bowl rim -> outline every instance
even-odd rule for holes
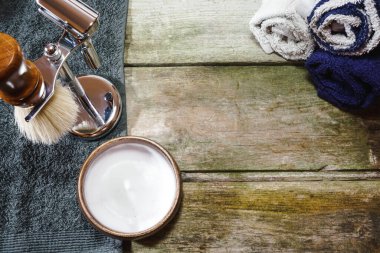
[[[127,239],[131,240],[140,239],[151,235],[157,232],[170,222],[170,221],[175,215],[178,210],[182,193],[181,187],[182,185],[180,171],[176,162],[170,153],[158,143],[147,138],[135,136],[124,136],[107,141],[92,151],[83,164],[79,174],[77,186],[77,197],[81,211],[89,222],[93,226],[98,230],[112,237],[120,239]],[[164,217],[155,225],[145,230],[131,233],[125,233],[113,230],[105,226],[94,217],[89,210],[84,197],[84,182],[86,174],[92,163],[97,157],[105,151],[120,144],[124,144],[127,143],[136,143],[149,146],[149,147],[153,148],[164,156],[169,162],[174,172],[176,180],[176,191],[173,203],[170,209]]]

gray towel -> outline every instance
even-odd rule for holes
[[[91,151],[107,139],[122,135],[126,132],[125,117],[124,113],[117,127],[111,134],[99,141],[87,142],[68,135],[59,143],[52,146],[34,145],[20,136],[14,123],[13,108],[0,102],[0,231],[0,252],[122,252],[121,242],[107,237],[93,229],[85,219],[79,209],[76,198],[77,177],[82,163]],[[101,23],[99,31],[95,34],[94,43],[102,60],[102,68],[96,71],[89,71],[78,51],[69,63],[74,72],[83,74],[92,73],[99,74],[115,83],[123,99],[125,98],[123,63],[124,37],[127,9],[127,0],[89,0],[84,1],[101,13]],[[0,32],[8,33],[18,40],[27,58],[36,59],[42,54],[43,46],[49,42],[56,42],[62,30],[37,12],[38,7],[34,0],[0,0]]]

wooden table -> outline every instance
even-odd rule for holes
[[[126,245],[126,251],[139,252],[371,252],[380,252],[380,173],[379,168],[380,146],[380,118],[374,114],[355,116],[342,112],[318,98],[302,64],[287,62],[275,55],[266,55],[254,40],[248,28],[248,23],[258,7],[260,0],[130,0],[125,53],[128,125],[128,134],[148,137],[163,144],[176,158],[182,171],[184,199],[178,215],[164,230],[149,238]]]

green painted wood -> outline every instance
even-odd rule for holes
[[[152,67],[126,68],[128,131],[130,135],[144,136],[160,142],[173,153],[183,171],[246,171],[265,170],[286,171],[290,170],[299,171],[337,170],[342,169],[375,169],[379,167],[378,158],[380,151],[379,141],[380,127],[379,112],[376,116],[363,118],[342,112],[318,98],[313,86],[308,80],[307,73],[302,67],[290,66],[258,66],[254,67],[170,67],[158,68]]]
[[[132,252],[308,252],[380,252],[380,183],[376,182],[283,182],[219,183],[215,182],[205,183],[184,183],[184,196],[183,205],[179,214],[169,226],[157,234],[141,241],[133,242],[131,248]]]
[[[236,0],[232,1],[224,0],[215,1],[211,0],[131,0],[129,4],[125,57],[125,63],[134,66],[181,64],[189,65],[237,63],[241,64],[260,63],[285,63],[282,58],[274,54],[268,55],[264,53],[249,30],[249,22],[260,4],[260,0]]]

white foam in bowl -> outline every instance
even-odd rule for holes
[[[88,168],[83,181],[83,196],[88,210],[97,221],[108,229],[121,233],[138,233],[153,227],[162,221],[171,209],[176,199],[177,186],[176,181],[176,174],[171,164],[165,156],[160,152],[152,147],[138,143],[121,143],[106,150],[92,161]]]

